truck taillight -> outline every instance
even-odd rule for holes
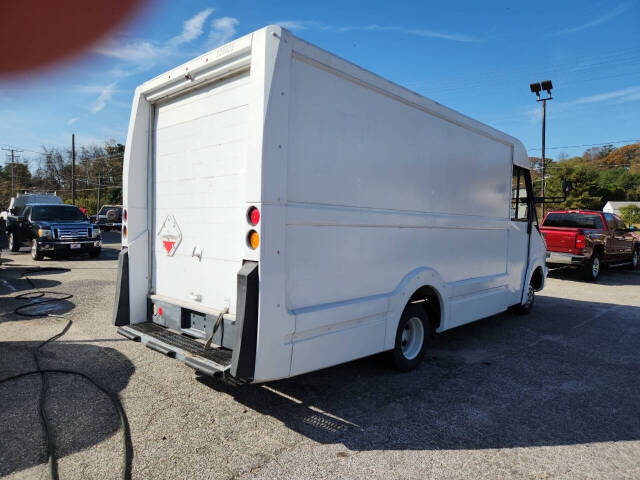
[[[585,235],[583,234],[578,233],[576,236],[575,243],[575,248],[578,249],[584,249],[585,247]]]
[[[247,218],[250,224],[254,226],[258,224],[260,220],[260,213],[257,207],[251,206],[248,210],[247,214]]]

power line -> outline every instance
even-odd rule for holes
[[[640,142],[640,139],[633,139],[629,140],[610,141],[590,144],[572,145],[563,146],[545,147],[547,149],[557,149],[570,148],[587,147],[607,145],[611,144],[632,143]],[[533,151],[541,150],[541,148],[537,147],[535,148],[531,148],[526,150]]]

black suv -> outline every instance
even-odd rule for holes
[[[100,228],[92,225],[87,218],[75,205],[55,205],[33,204],[25,207],[19,216],[7,226],[9,249],[13,252],[17,252],[22,245],[30,245],[32,258],[39,261],[45,256],[52,256],[59,254],[66,256],[72,253],[88,253],[90,257],[100,256],[102,243]]]

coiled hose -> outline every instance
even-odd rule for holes
[[[62,374],[78,376],[92,384],[107,396],[112,403],[119,417],[122,430],[123,463],[120,477],[126,480],[131,479],[133,450],[129,425],[125,410],[118,395],[100,384],[89,376],[81,372],[69,369],[42,369],[40,363],[39,352],[41,348],[63,336],[70,328],[73,322],[64,316],[52,313],[46,313],[47,317],[67,319],[65,327],[58,333],[41,343],[31,350],[37,369],[14,375],[0,380],[0,384],[33,375],[40,375],[41,380],[38,409],[46,440],[47,456],[50,478],[54,480],[59,480],[57,459],[55,455],[55,447],[45,409],[46,394],[48,389],[47,374]],[[68,271],[64,268],[47,267],[24,272],[20,275],[31,285],[32,291],[14,296],[16,300],[32,299],[32,302],[16,307],[12,312],[17,315],[27,317],[41,317],[43,313],[33,313],[28,310],[36,305],[49,304],[70,299],[74,296],[68,293],[40,290],[35,290],[35,284],[27,275],[28,273],[48,271]],[[55,295],[55,298],[45,298],[46,295]]]

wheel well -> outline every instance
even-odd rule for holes
[[[543,284],[543,274],[542,269],[541,267],[537,267],[535,271],[533,273],[531,279],[531,284],[536,291],[540,290],[542,288]]]
[[[410,298],[408,303],[412,303],[421,304],[424,308],[429,317],[433,322],[434,328],[438,328],[441,323],[441,317],[442,311],[440,297],[437,291],[432,286],[421,286]]]

